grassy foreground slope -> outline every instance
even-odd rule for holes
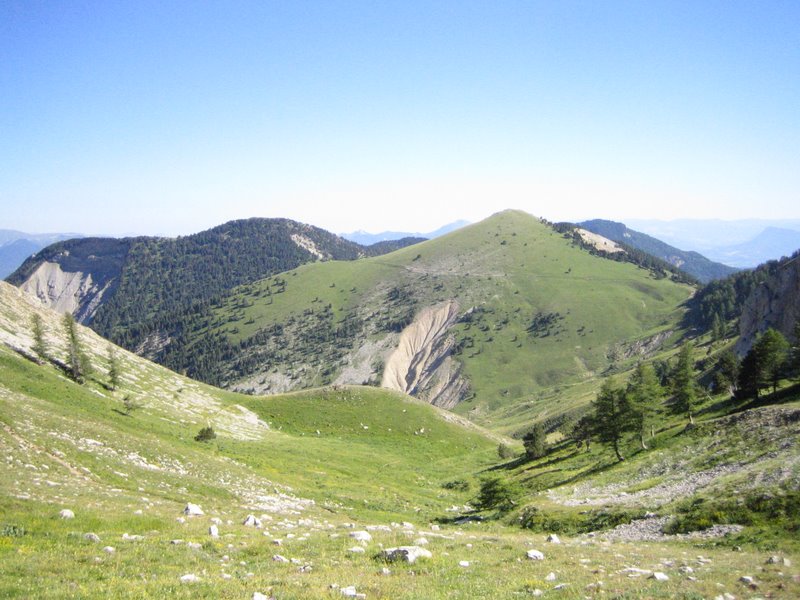
[[[95,370],[85,385],[77,385],[54,366],[31,361],[30,316],[42,316],[50,357],[63,361],[65,352],[59,317],[33,305],[16,290],[0,283],[0,455],[4,463],[0,483],[0,598],[253,598],[256,592],[279,599],[343,597],[341,590],[350,586],[368,598],[519,598],[546,593],[569,599],[605,595],[635,598],[711,597],[727,592],[737,596],[793,597],[800,589],[790,566],[764,563],[776,550],[745,545],[741,551],[694,541],[635,542],[563,536],[560,544],[546,543],[543,529],[524,530],[496,521],[458,525],[449,516],[462,513],[477,491],[468,482],[499,470],[495,450],[498,440],[424,403],[386,391],[356,387],[330,388],[267,398],[241,396],[199,384],[117,349],[123,379],[118,391],[107,390],[107,343],[84,328],[79,334]],[[554,488],[554,495],[534,499],[535,504],[559,503],[578,493],[568,475],[596,477],[583,497],[594,499],[603,493],[590,491],[604,483],[622,485],[629,472],[606,468],[581,475],[587,460],[566,450],[541,464],[509,466],[518,478],[531,479],[539,472]],[[382,548],[424,542],[432,557],[414,564],[388,563],[376,558]],[[193,440],[200,426],[213,425],[218,437],[207,444]],[[188,501],[201,505],[206,515],[183,518],[180,513]],[[584,519],[585,505],[563,507],[570,519]],[[143,406],[126,415],[122,400],[128,395]],[[360,543],[348,534],[367,529],[372,541]],[[737,579],[752,574],[760,587],[753,591]],[[261,528],[242,525],[247,514],[261,518]],[[544,561],[528,560],[529,549],[543,550]],[[653,570],[667,573],[666,582],[647,578]],[[72,519],[58,518],[61,508],[75,511]],[[208,535],[211,524],[218,526],[219,538]],[[649,485],[635,479],[630,485],[644,489]],[[588,463],[604,456],[594,451]],[[709,440],[700,436],[696,448]]]
[[[214,309],[211,320],[196,324],[186,356],[172,357],[175,369],[193,365],[228,387],[254,392],[272,392],[332,383],[380,383],[384,366],[398,342],[398,334],[426,308],[454,300],[460,319],[448,330],[454,341],[451,353],[469,387],[454,410],[492,428],[509,428],[555,407],[564,410],[565,388],[583,386],[591,393],[598,375],[630,364],[635,358],[660,346],[674,332],[692,289],[630,264],[607,260],[589,253],[542,221],[519,211],[506,211],[445,236],[382,256],[357,261],[310,264],[289,272],[236,289]],[[580,403],[580,394],[570,392],[571,403]]]

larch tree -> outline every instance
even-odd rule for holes
[[[44,327],[42,319],[39,314],[35,313],[32,318],[31,326],[34,344],[32,349],[41,363],[45,363],[49,361],[49,356],[47,346],[44,337]]]
[[[681,347],[678,354],[677,361],[671,372],[671,385],[674,401],[673,408],[675,413],[687,415],[690,424],[694,423],[693,416],[698,396],[692,346],[688,342]]]
[[[663,391],[653,366],[649,364],[640,363],[637,367],[628,384],[626,392],[629,405],[632,412],[632,417],[638,430],[641,448],[647,449],[645,438],[649,432],[650,438],[654,437],[655,417],[661,399],[663,395]]]
[[[83,383],[90,372],[91,368],[88,358],[84,351],[80,341],[76,321],[71,313],[65,313],[63,320],[64,327],[67,338],[67,350],[68,354],[67,367],[72,378],[79,383]]]
[[[604,383],[593,404],[594,410],[594,432],[599,442],[612,447],[618,460],[624,461],[620,446],[626,434],[637,429],[638,423],[631,410],[627,397],[626,390],[618,386],[613,379],[609,377]]]

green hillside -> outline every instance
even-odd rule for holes
[[[277,598],[339,597],[349,585],[370,598],[513,598],[551,593],[577,599],[610,588],[620,597],[712,597],[717,593],[751,591],[738,578],[752,574],[763,597],[794,597],[800,592],[796,576],[795,502],[798,477],[797,396],[783,394],[783,406],[761,408],[729,416],[732,402],[719,395],[700,408],[696,429],[684,432],[680,417],[664,419],[647,453],[626,444],[627,463],[616,465],[609,450],[595,443],[589,452],[561,442],[542,460],[497,459],[497,445],[510,443],[423,402],[385,390],[339,386],[268,397],[243,396],[194,382],[117,348],[120,386],[109,390],[109,344],[86,328],[78,328],[79,341],[93,369],[83,386],[66,377],[67,346],[61,316],[40,307],[14,288],[0,283],[0,455],[6,466],[0,473],[0,593],[3,598],[253,598],[256,593]],[[657,510],[654,520],[687,531],[746,518],[748,527],[733,537],[647,538],[610,529],[619,523],[638,529],[641,516]],[[521,487],[511,513],[472,512],[481,481],[497,475]],[[382,561],[381,549],[420,543],[433,555],[412,565]],[[47,361],[35,360],[32,316],[42,319]],[[195,441],[199,429],[212,426],[217,436],[208,442]],[[202,506],[203,516],[182,516],[188,502]],[[366,530],[372,539],[359,543],[349,533]],[[262,521],[257,528],[242,524],[249,513]],[[543,550],[544,560],[528,560],[530,549]],[[561,543],[545,543],[547,533],[559,532]],[[664,581],[649,577],[655,571],[667,574]],[[59,518],[63,509],[72,510],[74,518]],[[742,507],[725,498],[744,498]]]
[[[544,222],[520,211],[506,211],[457,232],[379,257],[355,261],[309,264],[275,277],[240,287],[213,307],[210,318],[193,324],[180,353],[166,353],[166,364],[200,378],[249,392],[271,392],[335,383],[380,383],[384,365],[398,341],[398,334],[426,308],[454,300],[459,317],[448,331],[454,342],[448,354],[463,370],[460,377],[468,382],[455,411],[492,427],[513,427],[557,405],[563,412],[564,389],[575,387],[567,404],[580,405],[581,390],[590,395],[600,374],[630,365],[642,353],[654,350],[675,332],[692,288],[655,275],[637,266],[594,256]]]

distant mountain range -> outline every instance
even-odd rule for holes
[[[83,237],[79,233],[55,233],[33,234],[12,230],[0,230],[0,279],[4,279],[20,266],[25,259],[41,249],[55,242],[67,239]]]
[[[671,221],[639,220],[627,220],[627,225],[677,247],[699,252],[709,259],[737,268],[752,268],[769,260],[776,260],[789,255],[800,248],[800,219],[770,220],[755,219],[726,221],[717,219],[703,220],[684,219]]]
[[[341,233],[340,236],[348,240],[367,246],[381,242],[406,238],[415,238],[434,239],[470,224],[467,220],[459,220],[454,222],[447,224],[434,231],[425,233],[417,232],[409,232],[387,231],[375,234],[360,230],[349,233]]]
[[[691,275],[701,282],[706,283],[712,280],[723,278],[737,271],[737,269],[718,262],[714,262],[694,251],[683,251],[646,234],[628,228],[625,224],[601,219],[596,219],[579,223],[579,226],[613,241],[630,246],[666,261],[674,266]]]

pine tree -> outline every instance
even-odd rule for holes
[[[649,364],[640,363],[630,380],[627,389],[627,397],[639,434],[641,449],[647,449],[645,438],[649,429],[650,437],[654,437],[654,421],[659,402],[662,396],[663,392],[654,368]]]
[[[789,353],[789,343],[781,333],[770,327],[766,332],[757,339],[743,361],[739,380],[740,386],[747,397],[753,397],[757,399],[761,389],[772,387],[773,392],[777,391],[777,385],[784,372]]]
[[[75,381],[79,383],[84,383],[85,379],[89,374],[91,367],[87,356],[84,352],[78,334],[77,325],[72,314],[65,313],[63,320],[67,340],[68,360],[67,365],[70,374]]]
[[[800,319],[798,319],[794,327],[793,332],[794,342],[792,346],[792,350],[790,360],[790,371],[792,371],[796,378],[800,379]]]
[[[738,381],[740,368],[740,362],[735,352],[729,349],[721,352],[715,366],[714,378],[714,382],[717,389],[722,389],[727,388],[731,393],[735,393]]]
[[[108,346],[108,355],[109,371],[108,369],[109,386],[111,390],[115,390],[119,387],[120,377],[119,362],[113,346]]]
[[[718,312],[715,312],[712,325],[712,341],[719,341],[723,339],[725,334],[725,329],[724,324]]]
[[[533,459],[542,457],[547,453],[546,432],[543,424],[539,422],[534,425],[532,429],[523,436],[523,442],[527,458]]]
[[[697,400],[697,385],[695,379],[695,371],[692,350],[692,346],[686,342],[679,351],[677,362],[671,373],[671,384],[674,400],[674,411],[678,414],[686,414],[690,424],[694,424],[693,413]]]
[[[32,333],[34,342],[33,347],[34,352],[41,363],[45,363],[49,361],[48,351],[44,337],[44,328],[42,319],[40,315],[35,313],[32,318]]]
[[[630,408],[624,389],[617,387],[613,379],[609,378],[603,384],[594,403],[594,430],[599,442],[612,446],[616,456],[619,461],[625,460],[621,453],[620,446],[626,433],[636,430],[638,424]]]

